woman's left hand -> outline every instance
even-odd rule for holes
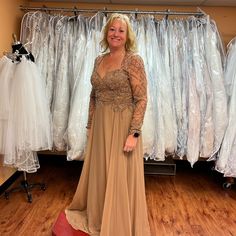
[[[127,137],[125,145],[123,150],[126,152],[130,152],[133,151],[136,146],[137,142],[137,138],[135,138],[132,134]]]

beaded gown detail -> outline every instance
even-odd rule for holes
[[[136,132],[141,133],[141,129],[147,102],[147,84],[143,61],[140,56],[127,51],[120,68],[109,72],[103,78],[98,74],[97,70],[99,63],[103,60],[104,55],[97,57],[91,78],[92,88],[90,99],[88,125],[90,132],[86,148],[85,159],[83,168],[77,189],[71,204],[66,210],[66,217],[70,224],[75,228],[83,231],[93,236],[116,236],[120,235],[129,236],[149,236],[150,234],[147,211],[145,191],[143,161],[142,136],[139,136],[135,149],[131,152],[124,152],[123,150],[127,136]]]

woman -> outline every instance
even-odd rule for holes
[[[75,229],[79,229],[93,236],[149,236],[150,232],[148,220],[145,193],[141,131],[147,100],[147,85],[144,67],[141,57],[134,53],[136,49],[135,37],[130,25],[129,18],[121,14],[112,14],[104,28],[104,35],[101,45],[108,52],[96,58],[94,68],[91,79],[92,87],[90,98],[88,126],[88,142],[86,152],[85,160],[78,187],[72,202],[66,211],[66,216],[68,221]]]

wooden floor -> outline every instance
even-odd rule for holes
[[[13,168],[11,168],[9,167],[3,166],[3,157],[0,153],[0,186],[9,178],[17,171]]]
[[[177,235],[190,236],[229,236],[236,235],[236,186],[232,186],[232,190],[224,190],[222,187],[223,179],[221,175],[211,170],[209,163],[204,162],[200,162],[192,169],[187,162],[177,161],[177,171],[176,176],[146,176],[146,190],[150,224],[151,228],[152,236],[173,236]],[[81,169],[81,162],[66,162],[64,157],[43,156],[40,158],[41,168],[37,173],[28,175],[29,182],[34,182],[43,181],[47,186],[46,192],[39,189],[32,189],[33,203],[28,203],[25,193],[21,192],[11,194],[9,200],[5,200],[3,195],[0,199],[0,236],[47,236],[51,235],[51,229],[59,213],[70,203],[77,185]],[[14,185],[19,185],[21,179],[18,179]]]

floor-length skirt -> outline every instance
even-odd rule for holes
[[[66,210],[66,216],[68,221],[75,229],[79,229],[93,236],[150,236],[150,231],[147,213],[144,179],[142,140],[139,136],[135,150],[129,153],[122,151],[128,134],[130,122],[132,117],[132,109],[129,108],[117,110],[111,107],[112,105],[97,104],[87,145],[84,164],[79,183],[72,202]]]

